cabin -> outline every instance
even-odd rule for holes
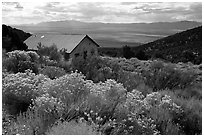
[[[59,50],[64,49],[66,49],[66,51],[69,55],[70,58],[74,59],[76,58],[85,59],[90,56],[97,56],[98,54],[98,49],[99,45],[91,38],[87,35],[71,34],[34,34],[24,41],[24,42],[28,47],[29,50],[37,50],[37,46],[41,43],[41,45],[48,47],[54,45],[52,44],[56,45]]]

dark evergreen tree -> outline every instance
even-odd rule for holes
[[[26,44],[22,42],[24,41],[24,40],[28,38],[31,34],[23,32],[23,31],[16,29],[13,28],[9,26],[3,25],[2,26],[2,48],[6,50],[8,53],[8,51],[19,50],[26,50],[28,48]]]
[[[129,46],[125,45],[123,48],[123,57],[127,58],[125,59],[131,59],[129,58],[134,57],[134,53]]]
[[[145,53],[143,50],[139,50],[135,56],[137,58],[140,60],[148,60],[149,58]]]

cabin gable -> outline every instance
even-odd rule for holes
[[[70,55],[71,58],[74,59],[76,58],[87,59],[87,57],[96,56],[98,55],[98,46],[99,48],[98,44],[93,41],[90,37],[86,36],[73,50]]]

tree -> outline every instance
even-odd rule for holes
[[[129,58],[134,57],[134,52],[132,52],[130,47],[126,45],[124,46],[123,47],[123,57],[127,58],[125,59],[131,59]]]
[[[41,56],[47,56],[52,60],[54,60],[58,62],[62,59],[62,56],[60,51],[58,51],[57,46],[54,44],[49,47],[47,47],[43,45],[40,43],[38,43],[37,49],[38,47],[37,53]]]
[[[19,50],[27,50],[28,47],[27,46],[25,43],[22,42],[25,41],[18,36],[24,36],[25,38],[29,37],[29,34],[26,33],[22,31],[15,29],[11,28],[10,26],[2,25],[2,48],[6,50],[8,53],[8,51]]]
[[[148,58],[149,58],[143,50],[139,50],[135,56],[137,58],[140,60],[148,60]]]

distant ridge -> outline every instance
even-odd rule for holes
[[[76,24],[74,25],[83,24],[97,24],[112,25],[126,25],[135,24],[133,25],[137,24],[139,25],[140,24],[144,25],[145,24],[152,24],[150,25],[155,24],[192,24],[196,25],[194,24],[201,25],[202,23],[203,22],[191,21],[185,20],[181,21],[171,22],[153,22],[147,23],[143,22],[135,23],[134,22],[130,23],[111,23],[95,22],[86,22],[74,20],[63,20],[59,21],[47,21],[34,24],[33,23],[29,24],[24,24],[14,25],[14,24],[11,26],[23,26],[25,25],[30,26],[37,25],[39,26],[47,24],[54,24],[52,25],[57,24],[59,25],[64,24]]]

